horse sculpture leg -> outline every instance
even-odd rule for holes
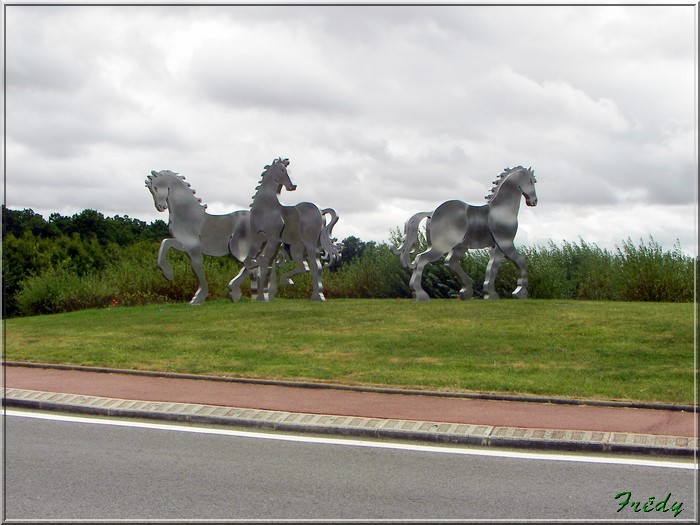
[[[191,266],[198,280],[199,286],[195,294],[189,303],[192,305],[198,305],[203,303],[208,295],[208,286],[203,269],[202,262],[202,251],[200,247],[188,250],[186,252],[190,260]]]
[[[250,277],[251,281],[250,286],[251,295],[256,295],[258,290],[259,273],[259,269],[255,269],[257,270],[250,273]]]
[[[268,279],[268,299],[273,300],[276,295],[278,287],[277,284],[277,263],[275,258],[270,267],[270,271]]]
[[[202,265],[202,252],[201,247],[186,247],[181,242],[174,238],[166,238],[161,243],[158,255],[157,263],[167,280],[173,280],[174,276],[172,268],[169,263],[167,257],[167,253],[171,248],[181,252],[185,252],[190,260],[191,267],[198,281],[198,288],[190,302],[191,305],[198,305],[203,303],[208,295],[208,286]]]
[[[493,246],[490,251],[490,258],[486,270],[486,275],[483,287],[484,291],[484,299],[499,299],[499,296],[495,289],[495,279],[504,256],[503,251],[497,246]]]
[[[228,284],[229,290],[229,296],[232,301],[237,301],[242,298],[241,285],[247,277],[257,270],[255,275],[257,282],[254,287],[255,290],[262,289],[266,286],[260,278],[260,269],[259,262],[248,255],[243,261],[243,266],[239,272]],[[266,244],[266,235],[262,232],[258,232],[251,240],[251,246],[249,250],[249,254],[259,254]]]
[[[250,275],[251,271],[244,265],[236,276],[230,281],[228,285],[229,291],[229,296],[232,301],[237,301],[242,298],[241,285],[244,280]]]
[[[505,256],[515,264],[519,272],[516,289],[513,291],[512,296],[519,299],[526,299],[528,296],[528,277],[525,257],[517,251],[512,243],[507,243],[501,242],[499,245]]]
[[[278,287],[277,276],[277,265],[276,263],[277,259],[275,256],[272,260],[268,267],[268,274],[267,281],[264,286],[264,291],[266,299],[263,300],[269,301],[273,300],[276,295]]]
[[[310,298],[313,301],[325,301],[325,297],[323,293],[322,277],[322,268],[316,248],[316,244],[308,243],[306,247],[307,260],[309,264],[311,276],[312,288],[312,294]]]
[[[303,244],[295,244],[290,246],[290,254],[295,266],[289,271],[284,273],[280,278],[280,284],[284,286],[287,285],[293,285],[294,283],[291,278],[296,275],[309,271],[310,271],[308,265],[304,259],[305,248]]]
[[[465,255],[466,249],[460,246],[457,246],[450,251],[445,261],[445,265],[453,271],[460,281],[462,287],[459,292],[460,299],[464,300],[468,300],[472,299],[473,293],[473,281],[469,276],[462,268],[460,262]]]
[[[428,250],[417,255],[415,261],[414,260],[415,267],[409,282],[409,285],[413,292],[415,299],[420,302],[430,300],[430,298],[422,287],[422,275],[426,265],[439,259],[444,252],[430,247]]]
[[[256,297],[256,301],[269,301],[269,279],[276,279],[276,275],[273,275],[274,268],[273,264],[279,249],[279,242],[267,242],[264,247],[263,252],[259,255],[257,260],[259,272],[259,276],[258,289]]]
[[[167,280],[172,281],[174,277],[173,271],[167,258],[168,251],[172,248],[181,251],[185,251],[184,247],[176,238],[166,238],[161,243],[157,259],[157,263]]]
[[[202,267],[202,250],[198,248],[199,249],[187,251],[187,254],[190,259],[190,263],[199,283],[199,287],[192,298],[189,304],[202,304],[209,294],[209,286]]]

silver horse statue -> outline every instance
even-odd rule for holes
[[[193,305],[202,304],[208,295],[208,286],[202,266],[202,255],[219,256],[230,255],[242,263],[249,251],[252,238],[250,224],[250,211],[242,210],[222,215],[214,215],[206,212],[206,205],[202,203],[183,176],[168,170],[158,172],[152,171],[145,182],[152,195],[156,209],[161,212],[169,211],[169,230],[172,237],[164,239],[160,246],[157,262],[167,280],[173,280],[173,272],[166,255],[171,248],[186,253],[198,281],[198,289],[189,303]]]
[[[279,195],[283,187],[288,191],[294,191],[297,187],[292,183],[287,170],[290,160],[279,158],[265,167],[251,205],[250,218],[253,239],[242,269],[229,283],[230,297],[235,301],[241,298],[240,285],[253,270],[259,270],[256,300],[269,301],[273,296],[268,288],[267,283],[274,280],[270,275],[282,244],[288,245],[292,260],[296,263],[293,269],[281,276],[280,285],[294,284],[290,277],[309,270],[312,277],[312,300],[323,301],[322,270],[320,258],[322,250],[331,265],[340,257],[340,245],[336,245],[331,237],[332,228],[337,221],[337,214],[331,208],[320,210],[314,203],[302,202],[293,206],[284,206],[279,201]],[[324,216],[331,215],[331,221],[327,225]]]
[[[537,206],[537,197],[535,187],[536,180],[533,169],[520,166],[513,168],[506,168],[493,183],[491,193],[486,196],[487,204],[476,206],[457,200],[446,201],[431,212],[421,212],[414,215],[405,223],[403,242],[394,252],[399,255],[403,266],[413,269],[409,284],[417,301],[426,301],[430,298],[421,285],[422,275],[426,265],[439,259],[442,255],[447,254],[445,265],[455,273],[461,284],[459,295],[464,301],[473,297],[473,281],[461,267],[460,262],[468,249],[491,248],[484,284],[484,299],[499,299],[495,286],[495,279],[500,265],[504,257],[514,262],[519,272],[516,290],[511,294],[517,298],[526,298],[528,282],[525,257],[515,249],[513,242],[518,226],[517,217],[523,195],[528,206]],[[418,244],[418,231],[422,219],[426,219],[427,250],[418,254],[412,262],[410,258]]]

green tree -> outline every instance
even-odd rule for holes
[[[9,209],[2,205],[2,231],[3,237],[10,234],[16,237],[21,237],[24,232],[29,232],[36,236],[47,237],[54,237],[60,233],[58,229],[53,225],[45,221],[41,215],[36,213],[31,209],[15,210]]]

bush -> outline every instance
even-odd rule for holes
[[[566,242],[560,248],[550,241],[548,247],[524,250],[529,269],[531,297],[552,299],[556,298],[567,299],[602,300],[612,300],[619,299],[618,288],[616,281],[620,261],[615,259],[610,252],[601,249],[595,245],[590,245],[581,240],[579,245]]]
[[[81,277],[67,270],[60,269],[40,275],[28,278],[17,297],[17,305],[21,315],[33,315],[57,313],[90,308],[101,308],[111,304],[111,300],[116,294],[116,289],[96,275]]]
[[[77,235],[48,238],[25,231],[19,238],[9,233],[3,240],[3,262],[2,266],[4,305],[3,317],[10,317],[19,313],[20,309],[16,297],[27,279],[35,279],[45,273],[53,273],[57,272],[61,275],[89,276],[106,268],[108,262],[116,257],[115,246],[102,246],[94,239],[83,239]]]
[[[166,280],[157,265],[158,244],[141,242],[120,250],[118,256],[103,269],[92,272],[88,275],[79,275],[75,269],[62,268],[46,270],[40,274],[26,279],[16,297],[19,315],[32,315],[65,312],[80,309],[121,305],[128,306],[156,303],[190,301],[197,288],[197,283],[186,254],[171,252],[169,258],[174,274],[173,282]],[[234,259],[225,257],[205,257],[203,265],[209,286],[209,298],[214,299],[228,297],[228,283],[241,267]],[[250,289],[243,285],[244,294]]]
[[[683,255],[679,245],[675,246],[673,251],[664,253],[660,246],[651,237],[649,243],[636,246],[629,239],[624,242],[622,248],[618,248],[618,256],[624,260],[621,270],[621,294],[624,299],[632,301],[652,301],[685,302],[693,300],[694,290],[694,273],[696,262]]]
[[[175,280],[167,281],[156,264],[159,246],[158,242],[138,241],[122,247],[114,243],[100,245],[94,238],[84,239],[76,234],[52,239],[25,232],[20,238],[8,233],[3,243],[3,274],[5,315],[33,315],[71,311],[76,309],[169,302],[188,302],[196,291],[197,283],[186,254],[171,251],[169,257]],[[636,245],[628,239],[613,253],[582,241],[558,246],[551,242],[545,247],[519,247],[528,264],[530,297],[544,299],[569,299],[687,302],[694,300],[694,275],[696,259],[683,254],[679,246],[666,253],[654,240]],[[388,244],[365,243],[355,239],[352,257],[333,268],[324,268],[322,279],[326,298],[410,298],[412,294],[408,284],[412,270],[403,268]],[[205,257],[203,265],[209,285],[209,299],[228,298],[228,281],[238,273],[241,264],[229,257]],[[444,258],[424,268],[423,286],[430,296],[436,298],[457,297],[460,286],[452,272],[444,266]],[[483,282],[489,258],[489,250],[471,250],[461,261],[462,267],[473,280],[476,297],[483,296]],[[507,299],[516,286],[518,276],[514,264],[504,259],[496,280],[496,291]],[[307,299],[311,294],[311,278],[309,272],[294,277],[294,286],[279,287],[277,297]],[[278,275],[291,268],[293,263],[287,263],[278,268]],[[244,294],[250,294],[250,279],[241,287]]]
[[[411,297],[411,293],[408,287],[409,271],[401,266],[399,259],[391,251],[387,244],[369,246],[361,255],[348,264],[344,265],[335,272],[328,272],[327,285],[324,280],[324,285],[328,291],[327,296],[332,297],[355,298],[400,298]]]

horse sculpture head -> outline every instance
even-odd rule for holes
[[[161,212],[168,210],[173,204],[173,198],[177,204],[189,204],[190,201],[202,208],[206,208],[206,205],[202,204],[200,199],[194,196],[195,192],[191,187],[184,177],[169,170],[163,170],[159,172],[153,171],[147,177],[145,184],[150,191],[154,200],[154,204],[157,210]],[[189,191],[181,191],[185,189]]]
[[[293,184],[288,174],[287,167],[289,164],[289,160],[287,159],[278,158],[273,161],[271,165],[265,166],[265,170],[262,175],[263,181],[268,181],[278,186],[277,192],[279,193],[284,186],[287,191],[294,191],[297,186]]]
[[[534,172],[531,168],[525,168],[521,166],[513,168],[505,168],[504,172],[500,174],[497,180],[493,181],[494,186],[490,194],[486,196],[487,201],[494,204],[497,194],[505,191],[509,192],[518,191],[525,197],[526,204],[531,207],[537,205],[538,200],[535,187],[536,180]]]
[[[531,168],[526,169],[519,166],[518,181],[518,186],[523,196],[525,197],[526,205],[533,207],[537,205],[538,201],[537,195],[535,187],[536,180],[534,172]]]
[[[147,176],[145,183],[146,186],[150,191],[154,200],[154,205],[159,212],[162,212],[168,209],[167,199],[169,192],[169,187],[172,180],[177,174],[168,170],[164,170],[159,172],[151,171],[151,175]]]

